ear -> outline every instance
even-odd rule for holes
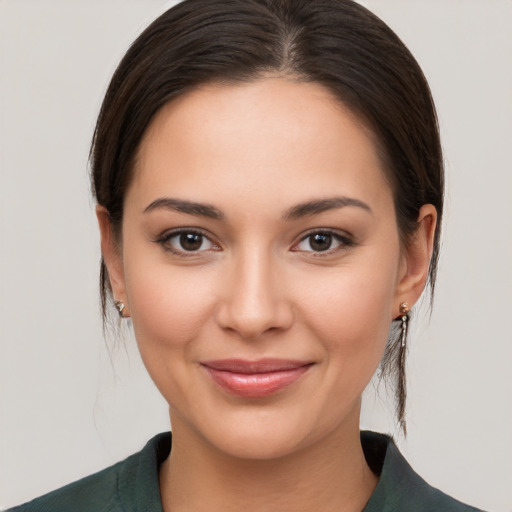
[[[107,268],[112,292],[114,299],[123,302],[127,307],[127,300],[125,287],[123,263],[121,255],[121,251],[117,243],[112,230],[112,226],[109,214],[106,208],[100,205],[96,205],[96,213],[100,230],[101,246],[101,250],[103,259]],[[127,316],[127,310],[125,309],[122,315]]]
[[[396,293],[396,303],[393,312],[396,319],[400,314],[400,303],[407,302],[410,308],[416,303],[424,289],[428,278],[428,274],[433,248],[434,238],[437,221],[437,212],[435,207],[431,204],[427,204],[422,206],[419,212],[417,224],[417,228],[409,244],[405,249],[403,255],[400,269],[399,280]]]

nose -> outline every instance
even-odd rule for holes
[[[258,253],[253,253],[234,262],[224,281],[222,296],[217,308],[217,321],[221,328],[235,332],[244,339],[256,339],[265,333],[283,331],[289,328],[293,321],[293,309],[291,303],[286,296],[285,286],[283,286],[282,272],[280,280],[279,269],[271,262],[271,257]]]

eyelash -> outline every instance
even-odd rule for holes
[[[196,256],[207,250],[211,250],[218,251],[222,250],[219,245],[212,241],[209,235],[202,230],[190,228],[180,228],[163,234],[153,241],[161,246],[164,250],[184,258]],[[292,246],[291,251],[296,252],[310,253],[316,257],[326,256],[346,249],[356,245],[355,241],[350,235],[340,233],[331,229],[319,229],[317,228],[307,233],[301,237],[299,241]],[[214,247],[213,249],[193,250],[187,251],[186,249],[180,250],[176,249],[170,245],[170,240],[184,234],[191,235],[197,235],[202,237],[201,246],[206,240]],[[330,237],[339,244],[337,247],[324,250],[312,251],[297,249],[298,245],[315,235],[322,235]]]
[[[175,249],[170,243],[172,239],[184,234],[202,236],[202,242],[207,241],[215,248],[212,250],[218,251],[222,249],[214,242],[212,241],[210,236],[202,230],[190,228],[181,228],[168,232],[166,232],[153,241],[158,244],[161,245],[164,250],[176,255],[184,258],[197,256],[199,254],[206,251],[204,250],[194,250],[188,251],[184,249],[182,250]]]
[[[349,235],[345,233],[341,234],[341,233],[331,229],[320,229],[316,228],[303,235],[299,241],[299,242],[294,245],[291,250],[297,252],[311,253],[315,257],[320,257],[330,255],[347,249],[356,245],[356,241]],[[310,250],[312,251],[302,251],[296,248],[298,245],[314,236],[315,235],[323,235],[332,237],[332,240],[340,244],[336,247],[324,250],[318,251]]]

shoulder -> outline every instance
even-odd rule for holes
[[[130,458],[115,465],[42,496],[28,503],[10,509],[6,512],[37,512],[50,511],[55,512],[74,511],[79,512],[88,510],[107,511],[114,511],[119,510],[117,492],[118,475],[123,466],[130,463]]]
[[[167,456],[170,450],[171,440],[170,433],[157,435],[147,443],[143,450],[114,465],[94,474],[67,485],[27,503],[10,509],[7,512],[125,512],[137,510],[137,503],[144,502],[144,510],[148,512],[161,512],[161,507],[158,483],[158,468],[160,464]]]
[[[379,482],[363,512],[400,512],[406,510],[413,510],[417,512],[483,512],[478,509],[465,504],[451,497],[430,485],[415,472],[401,454],[393,441],[390,437],[372,432],[363,432],[361,435],[363,447],[368,463],[374,472],[380,474]]]

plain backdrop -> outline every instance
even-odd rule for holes
[[[87,173],[88,149],[97,112],[110,77],[120,57],[137,34],[172,2],[153,0],[0,0],[0,508],[20,503],[111,464],[140,449],[151,435],[169,428],[167,408],[144,371],[129,333],[124,340],[104,342],[100,320],[97,279],[99,257],[98,238]],[[432,484],[462,500],[495,512],[512,512],[512,28],[512,2],[508,0],[368,0],[363,3],[383,18],[413,51],[429,79],[439,111],[447,169],[447,207],[439,281],[431,323],[426,313],[413,329],[409,362],[409,436],[399,436],[384,389],[377,395],[371,386],[364,404],[362,426],[396,435],[401,449],[416,470]]]

